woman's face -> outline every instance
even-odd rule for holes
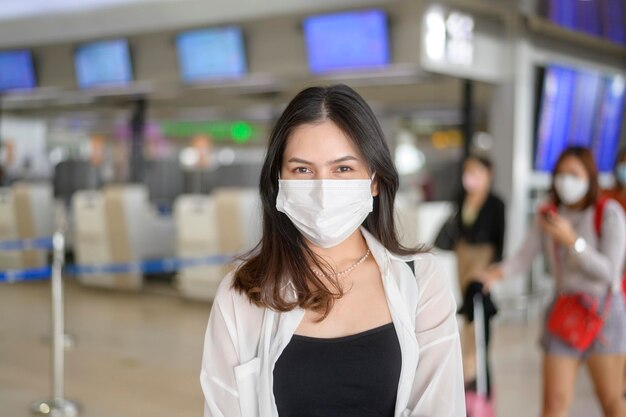
[[[463,187],[468,194],[477,193],[482,193],[488,190],[491,184],[491,171],[480,162],[474,159],[469,159],[464,163],[463,176]]]
[[[568,156],[561,161],[556,170],[554,181],[555,190],[561,201],[564,205],[575,207],[583,202],[589,190],[589,176],[582,162],[576,156]]]
[[[281,179],[296,180],[300,179],[309,180],[335,179],[339,180],[360,179],[371,179],[371,174],[357,147],[349,137],[335,124],[331,121],[325,121],[321,123],[301,125],[295,129],[287,141],[282,160],[281,173]],[[378,195],[377,181],[372,181],[372,195]]]

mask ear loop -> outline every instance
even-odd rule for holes
[[[371,178],[372,186],[376,175],[376,172],[374,172],[371,177]],[[373,198],[376,196],[372,196]]]

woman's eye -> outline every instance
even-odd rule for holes
[[[351,172],[353,169],[351,167],[347,166],[340,166],[338,169],[339,172],[343,173],[347,172]]]
[[[298,167],[294,169],[294,172],[297,173],[301,174],[305,174],[311,171],[308,168],[304,167]]]

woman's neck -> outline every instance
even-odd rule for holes
[[[586,207],[585,201],[582,201],[572,205],[565,205],[566,208],[573,211],[581,211],[585,209]]]
[[[471,193],[466,194],[465,201],[470,207],[477,208],[483,204],[486,200],[490,190],[486,190],[482,190]]]
[[[350,266],[364,255],[368,249],[368,246],[359,228],[345,240],[338,245],[331,248],[319,248],[309,243],[309,248],[323,259],[329,261],[331,265],[340,270]]]

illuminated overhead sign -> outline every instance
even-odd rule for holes
[[[420,58],[420,63],[423,69],[433,72],[457,77],[485,82],[499,82],[507,78],[511,73],[509,48],[505,22],[492,19],[482,19],[476,16],[456,10],[451,10],[439,5],[434,5],[426,9],[422,17],[422,24]]]
[[[474,48],[473,42],[474,36],[474,19],[470,15],[454,11],[448,13],[439,7],[432,7],[426,14],[424,20],[425,31],[424,36],[425,48],[428,58],[434,61],[447,62],[454,64],[468,66],[472,65]]]
[[[231,140],[234,142],[244,144],[257,138],[259,127],[244,121],[236,121],[234,122],[166,122],[162,124],[163,135],[172,138],[188,138],[196,135],[203,134],[208,136],[217,141],[226,141]]]

